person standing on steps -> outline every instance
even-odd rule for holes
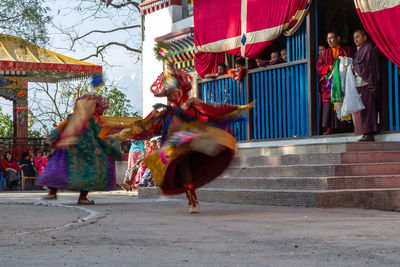
[[[358,141],[374,141],[374,135],[378,130],[377,113],[379,90],[379,85],[381,77],[381,68],[377,49],[368,39],[366,32],[363,30],[358,30],[353,33],[354,41],[357,47],[357,51],[353,58],[353,68],[356,78],[356,85],[358,93],[361,94],[361,99],[366,109],[353,113],[354,127],[354,133],[363,135]]]

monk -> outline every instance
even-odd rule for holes
[[[374,141],[374,133],[378,131],[377,116],[377,97],[379,86],[380,77],[381,79],[379,56],[377,50],[369,40],[364,30],[356,30],[353,36],[354,42],[357,47],[357,51],[354,56],[353,61],[353,68],[356,78],[356,85],[358,93],[361,94],[361,99],[366,109],[353,113],[354,123],[354,134],[364,134],[358,141]]]
[[[213,73],[207,74],[203,77],[206,78],[210,78],[214,79],[219,77],[220,76],[227,74],[227,66],[223,63],[222,63],[217,66],[217,73]]]
[[[317,65],[317,70],[320,76],[320,93],[322,97],[322,122],[321,124],[324,129],[324,134],[330,134],[339,128],[339,121],[336,116],[336,113],[334,109],[334,106],[331,102],[331,93],[330,89],[326,87],[327,80],[325,79],[329,72],[333,71],[333,66],[337,58],[340,56],[352,57],[353,53],[350,47],[340,44],[341,37],[337,33],[333,32],[329,32],[327,35],[327,41],[329,48],[319,57]]]
[[[245,66],[246,63],[245,58],[240,57],[235,59],[235,69],[229,69],[228,72],[229,77],[239,82],[245,77],[247,70],[247,69]]]

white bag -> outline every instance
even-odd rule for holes
[[[345,81],[346,83],[346,77],[347,71],[350,66],[351,69],[352,62],[352,58],[347,57],[339,56],[340,61],[339,68],[339,74],[341,82],[341,89],[344,94],[345,94],[346,90],[345,91],[346,86]]]
[[[350,65],[347,69],[345,85],[346,91],[345,89],[345,94],[341,111],[341,116],[343,117],[355,112],[365,109],[365,107],[363,103],[361,98],[361,94],[359,94],[356,88],[355,77],[353,73]]]

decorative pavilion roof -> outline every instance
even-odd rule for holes
[[[102,75],[102,67],[97,65],[82,61],[59,54],[37,46],[19,37],[4,34],[0,34],[0,75],[23,76],[27,77],[29,81],[42,82],[56,82],[60,80],[78,78],[87,76]]]

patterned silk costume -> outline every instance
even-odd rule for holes
[[[121,136],[131,139],[147,139],[161,134],[163,142],[162,147],[148,156],[144,161],[146,165],[151,171],[155,184],[160,187],[165,194],[177,194],[186,192],[189,199],[189,207],[198,208],[198,204],[194,190],[219,176],[229,165],[235,153],[236,147],[236,141],[229,133],[222,129],[232,122],[237,121],[240,117],[252,105],[244,106],[233,106],[229,105],[217,106],[207,104],[196,98],[189,98],[189,92],[191,88],[191,76],[177,69],[171,64],[167,64],[167,70],[158,76],[151,89],[155,96],[167,96],[168,105],[156,104],[153,111],[145,119],[136,121],[127,129],[121,132]]]
[[[62,188],[74,190],[95,191],[113,190],[115,187],[115,176],[114,159],[120,158],[120,149],[113,140],[104,135],[101,137],[102,126],[104,122],[98,111],[98,103],[102,97],[93,95],[88,98],[77,100],[75,105],[73,114],[67,117],[67,119],[60,123],[50,136],[48,140],[56,150],[45,169],[43,174],[38,177],[37,184],[54,188]],[[103,119],[107,122],[107,117]]]

